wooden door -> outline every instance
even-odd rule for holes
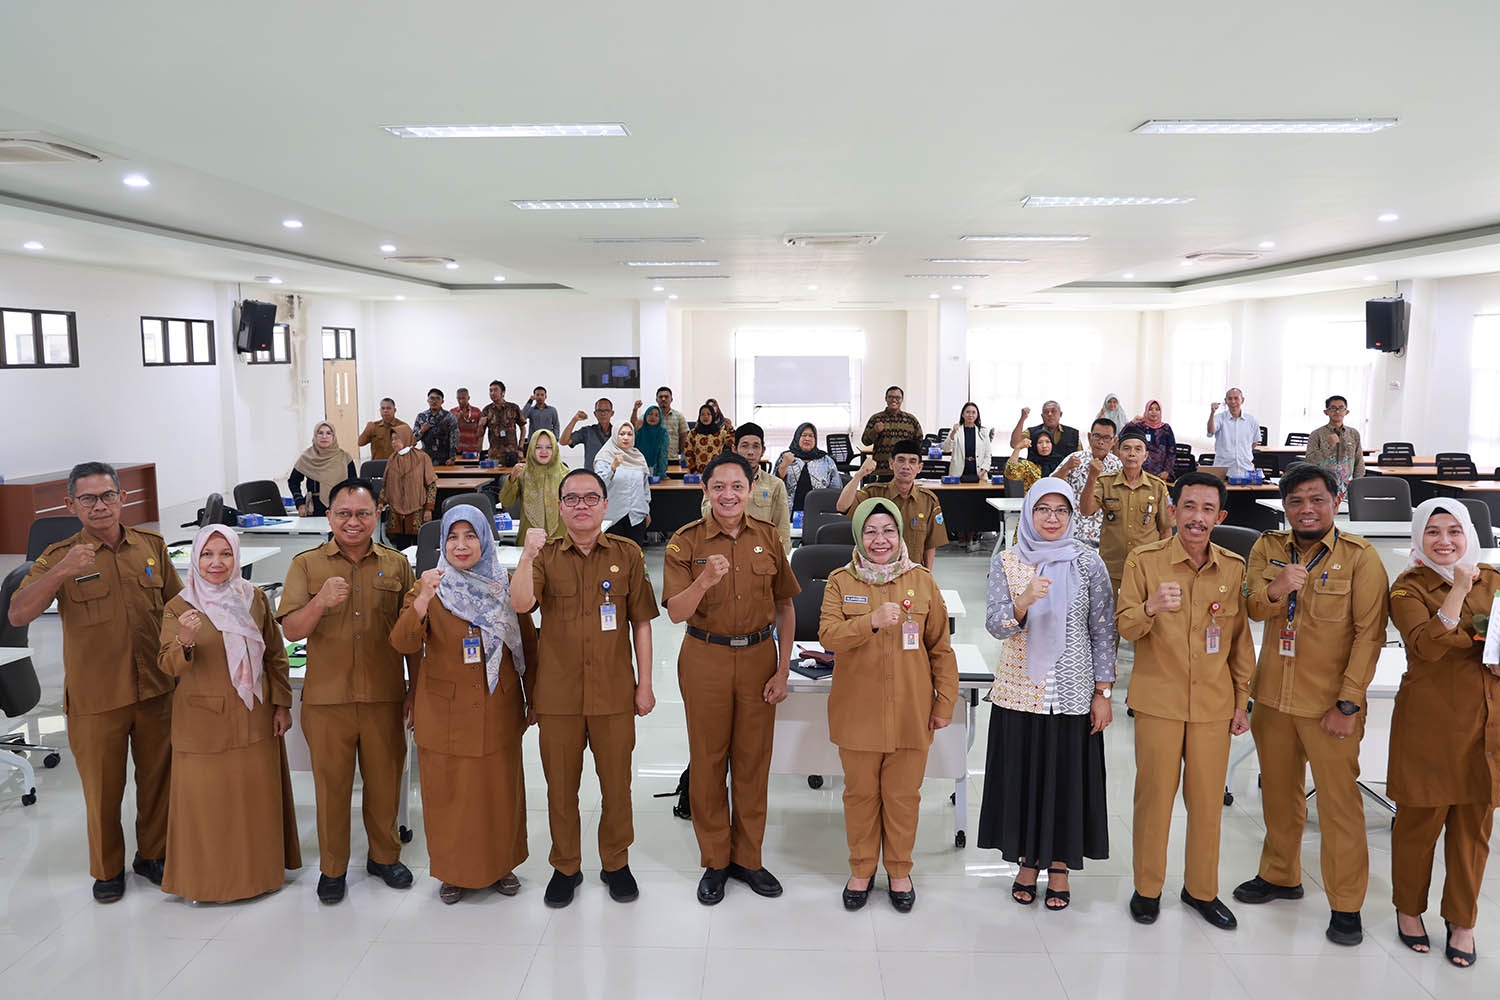
[[[323,364],[325,405],[325,419],[334,427],[340,447],[355,459],[356,469],[360,464],[358,439],[361,428],[358,415],[356,362],[352,360],[325,360]]]

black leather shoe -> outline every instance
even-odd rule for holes
[[[873,885],[873,876],[863,890],[855,890],[849,887],[847,881],[842,893],[842,901],[845,909],[852,912],[860,910],[867,904],[870,890]]]
[[[582,871],[567,875],[555,869],[544,894],[544,901],[547,906],[557,908],[565,907],[573,901],[575,890],[583,881]]]
[[[914,882],[910,890],[898,891],[888,887],[888,896],[893,907],[899,913],[910,913],[914,905],[916,897],[916,892]]]
[[[725,871],[728,876],[743,882],[759,895],[770,898],[779,897],[783,891],[783,887],[773,874],[763,867],[752,871],[740,865],[731,863]]]
[[[1184,887],[1179,896],[1182,902],[1198,912],[1210,925],[1223,930],[1232,930],[1237,928],[1237,920],[1229,909],[1217,897],[1207,901],[1199,900],[1191,896]]]
[[[122,898],[125,892],[125,876],[123,870],[120,874],[110,879],[100,880],[95,880],[92,891],[94,899],[100,903],[113,903]]]
[[[320,874],[317,890],[317,895],[320,902],[326,905],[336,904],[344,899],[346,892],[346,874],[335,877],[331,877]]]
[[[1260,904],[1275,900],[1297,900],[1303,898],[1304,892],[1302,885],[1284,886],[1269,882],[1257,875],[1235,887],[1232,894],[1237,901],[1248,904]]]
[[[413,876],[409,868],[399,861],[388,864],[382,864],[367,859],[366,873],[381,878],[389,888],[402,889],[410,888],[413,883]]]
[[[1333,943],[1345,946],[1355,946],[1361,943],[1363,938],[1361,915],[1358,911],[1336,911],[1331,911],[1330,923],[1325,933],[1327,938]]]
[[[697,899],[701,904],[711,906],[723,901],[728,869],[705,868],[697,888]]]
[[[1158,918],[1160,906],[1160,896],[1147,898],[1143,896],[1138,892],[1134,892],[1129,903],[1129,908],[1132,918],[1137,922],[1143,924],[1153,924]]]
[[[637,883],[627,863],[615,871],[601,870],[601,880],[607,885],[610,896],[614,901],[623,903],[633,901],[638,898],[639,893]]]
[[[133,860],[132,867],[135,873],[142,876],[155,885],[160,886],[164,876],[164,860],[147,860],[137,854]]]

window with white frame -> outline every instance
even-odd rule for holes
[[[828,433],[848,433],[860,419],[855,412],[861,398],[862,365],[866,350],[865,330],[852,327],[797,327],[741,327],[734,331],[735,381],[735,423],[752,421],[761,425],[766,434],[767,460],[773,460],[802,422],[811,422],[817,427],[822,447]]]
[[[1041,403],[1052,398],[1063,408],[1063,424],[1084,429],[1098,411],[1099,402],[1110,387],[1103,385],[1109,369],[1109,359],[1103,355],[1104,338],[1098,330],[1087,327],[1059,329],[994,328],[972,327],[968,330],[969,396],[979,408],[982,422],[993,429],[995,454],[1008,453],[1009,433],[1024,406],[1032,409],[1027,424],[1041,423]]]
[[[1194,455],[1212,450],[1212,439],[1206,434],[1206,422],[1212,403],[1222,400],[1229,385],[1229,365],[1231,345],[1231,328],[1228,322],[1179,325],[1172,330],[1169,339],[1170,375],[1166,394],[1147,390],[1146,399],[1154,398],[1163,404],[1165,420],[1172,426],[1176,441],[1181,444],[1198,444]]]
[[[1365,437],[1369,421],[1370,382],[1373,377],[1375,354],[1367,349],[1364,318],[1324,319],[1293,322],[1284,331],[1282,386],[1282,408],[1279,424],[1272,429],[1269,444],[1282,445],[1289,433],[1308,433],[1328,422],[1324,413],[1326,397],[1339,394],[1348,400],[1347,423]]]
[[[1471,344],[1469,450],[1481,472],[1500,465],[1500,393],[1495,390],[1500,384],[1500,314],[1475,315]]]

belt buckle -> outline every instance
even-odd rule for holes
[[[747,647],[750,643],[750,636],[746,635],[740,635],[736,636],[731,636],[729,644],[732,648]]]

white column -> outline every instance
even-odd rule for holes
[[[968,308],[966,298],[940,300],[938,315],[936,371],[937,379],[936,394],[937,412],[933,414],[934,422],[930,425],[936,430],[949,426],[958,419],[960,408],[969,397],[967,343],[967,328]]]
[[[668,346],[668,317],[667,302],[659,300],[642,300],[637,303],[636,318],[636,348],[640,356],[641,398],[653,402],[656,387],[663,384],[671,385],[680,390],[680,368],[673,365]]]

